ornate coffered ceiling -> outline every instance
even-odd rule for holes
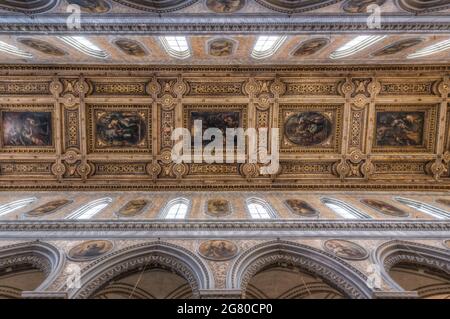
[[[354,1],[214,0],[180,1],[108,0],[0,1],[0,42],[20,50],[17,56],[0,51],[0,107],[0,188],[145,189],[166,189],[313,188],[388,188],[449,189],[449,51],[409,60],[411,53],[450,39],[450,22],[448,1]],[[179,127],[189,128],[195,117],[212,115],[224,118],[242,127],[280,128],[280,170],[273,175],[262,175],[255,164],[209,164],[205,163],[175,164],[170,159],[172,129]],[[385,36],[365,49],[341,59],[333,59],[331,54],[360,35]],[[252,57],[253,48],[260,35],[287,36],[272,56],[259,59]],[[185,36],[190,55],[178,58],[168,53],[160,37],[168,35]],[[62,36],[81,36],[93,43],[101,52],[84,51],[62,40]],[[367,8],[378,4],[382,19],[379,28],[369,28]],[[80,6],[79,27],[71,28],[68,23],[75,5]]]
[[[449,189],[449,91],[448,66],[322,66],[300,67],[146,67],[102,66],[84,67],[4,66],[0,70],[1,113],[0,182],[1,188],[140,189],[177,189],[302,188],[313,189],[334,188]],[[280,128],[280,170],[272,175],[260,174],[260,164],[243,163],[239,164],[175,163],[171,161],[171,131],[177,127],[191,128],[192,122],[197,116],[221,116],[231,119],[241,127]]]

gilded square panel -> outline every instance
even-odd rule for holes
[[[55,126],[54,105],[0,105],[1,137],[0,141],[2,152],[55,152]]]
[[[226,139],[226,128],[242,128],[246,129],[247,125],[247,105],[186,105],[183,109],[184,127],[189,129],[193,137],[192,131],[194,126],[194,121],[198,120],[202,121],[202,132],[209,128],[217,128],[223,132],[224,142]],[[207,145],[210,141],[204,139],[203,143]]]
[[[280,105],[279,117],[280,139],[280,151],[293,153],[302,152],[340,152],[341,140],[342,114],[343,104],[301,104],[289,105]]]
[[[436,106],[404,105],[389,106],[383,105],[377,105],[376,108],[373,147],[373,152],[433,152],[435,143],[435,136],[437,116]]]
[[[151,110],[150,106],[142,105],[87,105],[87,117],[89,122],[87,126],[88,146],[89,152],[122,152],[126,153],[133,152],[146,152],[151,153]]]

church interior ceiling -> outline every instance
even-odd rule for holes
[[[201,190],[246,188],[315,189],[333,188],[448,189],[450,177],[449,100],[449,0],[428,2],[409,0],[329,1],[241,0],[175,0],[166,1],[122,0],[62,0],[16,1],[0,0],[0,185],[1,189],[162,189],[194,189]],[[174,163],[171,158],[174,128],[193,130],[194,122],[201,119],[205,128],[217,127],[224,131],[229,128],[279,129],[280,169],[269,174],[262,173],[262,164],[249,163],[250,149],[245,149],[245,160],[239,163]],[[370,6],[382,9],[380,28],[369,28]]]
[[[165,298],[312,298],[316,299],[367,298],[449,298],[450,137],[450,0],[0,0],[0,298],[53,298],[142,299]],[[171,157],[176,143],[171,134],[179,127],[194,135],[215,127],[227,137],[227,129],[268,129],[271,154],[277,146],[279,168],[268,172],[268,164],[251,161],[253,151],[245,144],[241,161],[221,162],[196,161],[195,147],[192,161],[177,162]],[[185,145],[207,148],[215,135],[198,142],[190,141]],[[78,271],[80,286],[72,288],[72,274]],[[381,272],[379,282],[370,282],[374,270]],[[234,145],[230,152],[236,156],[240,149]]]
[[[202,67],[167,68],[149,67],[85,67],[81,68],[41,66],[35,68],[3,65],[1,69],[0,150],[0,178],[2,187],[97,188],[155,189],[162,185],[176,189],[182,187],[205,189],[243,187],[265,188],[270,187],[316,188],[333,187],[370,187],[448,189],[449,183],[450,154],[448,96],[449,89],[448,66],[402,67],[376,67],[363,70],[356,67],[302,67],[258,69],[259,73],[255,76],[252,68]],[[204,119],[207,127],[240,128],[279,128],[280,169],[273,174],[265,175],[258,169],[265,165],[248,161],[248,148],[245,163],[174,163],[170,155],[174,142],[170,136],[176,126],[191,130],[195,119]]]

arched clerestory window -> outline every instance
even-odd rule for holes
[[[447,219],[450,217],[450,213],[442,209],[433,206],[428,204],[423,203],[418,201],[400,197],[396,197],[395,200],[410,207],[433,217],[437,219]]]
[[[36,197],[29,197],[31,198],[27,198],[14,201],[0,206],[0,216],[3,216],[12,212],[16,210],[24,207],[36,201]]]
[[[66,217],[65,219],[76,219],[78,220],[89,219],[96,215],[98,213],[112,202],[112,199],[108,197],[104,198],[103,198],[92,201],[85,205],[81,207]]]
[[[324,204],[329,208],[335,212],[337,214],[343,218],[348,219],[371,219],[371,217],[367,214],[342,201],[340,200],[335,199],[331,198],[322,198],[321,200],[323,204]]]
[[[190,204],[190,202],[188,199],[181,197],[173,199],[172,200],[168,202],[162,211],[160,215],[161,219],[185,219],[187,216]]]
[[[265,200],[259,198],[253,197],[252,198],[248,198],[246,201],[247,208],[249,214],[252,219],[267,219],[276,218],[277,216],[276,212],[273,209]]]

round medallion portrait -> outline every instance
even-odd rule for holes
[[[445,239],[443,243],[444,245],[447,249],[450,249],[450,239],[447,239],[446,241]]]
[[[71,248],[68,254],[69,258],[75,261],[83,261],[90,260],[94,259],[111,251],[113,247],[113,243],[109,241],[105,240],[91,240],[82,243]]]
[[[231,207],[230,202],[224,199],[211,199],[206,202],[206,213],[211,216],[216,217],[222,217],[231,214]]]
[[[343,259],[354,260],[365,260],[368,256],[368,252],[361,246],[355,243],[346,240],[342,240],[332,239],[333,240],[328,240],[324,242],[323,246],[326,251],[334,255]]]
[[[217,261],[222,261],[231,259],[237,255],[238,251],[238,247],[233,242],[225,240],[210,240],[201,243],[198,249],[200,255],[205,258],[210,260]]]
[[[288,140],[293,143],[302,146],[311,146],[320,144],[326,141],[332,135],[332,123],[327,117],[320,113],[316,112],[303,112],[289,116],[285,122],[284,133]]]
[[[245,0],[206,0],[206,5],[208,9],[216,13],[231,13],[236,12],[240,10],[244,7],[245,3]]]

